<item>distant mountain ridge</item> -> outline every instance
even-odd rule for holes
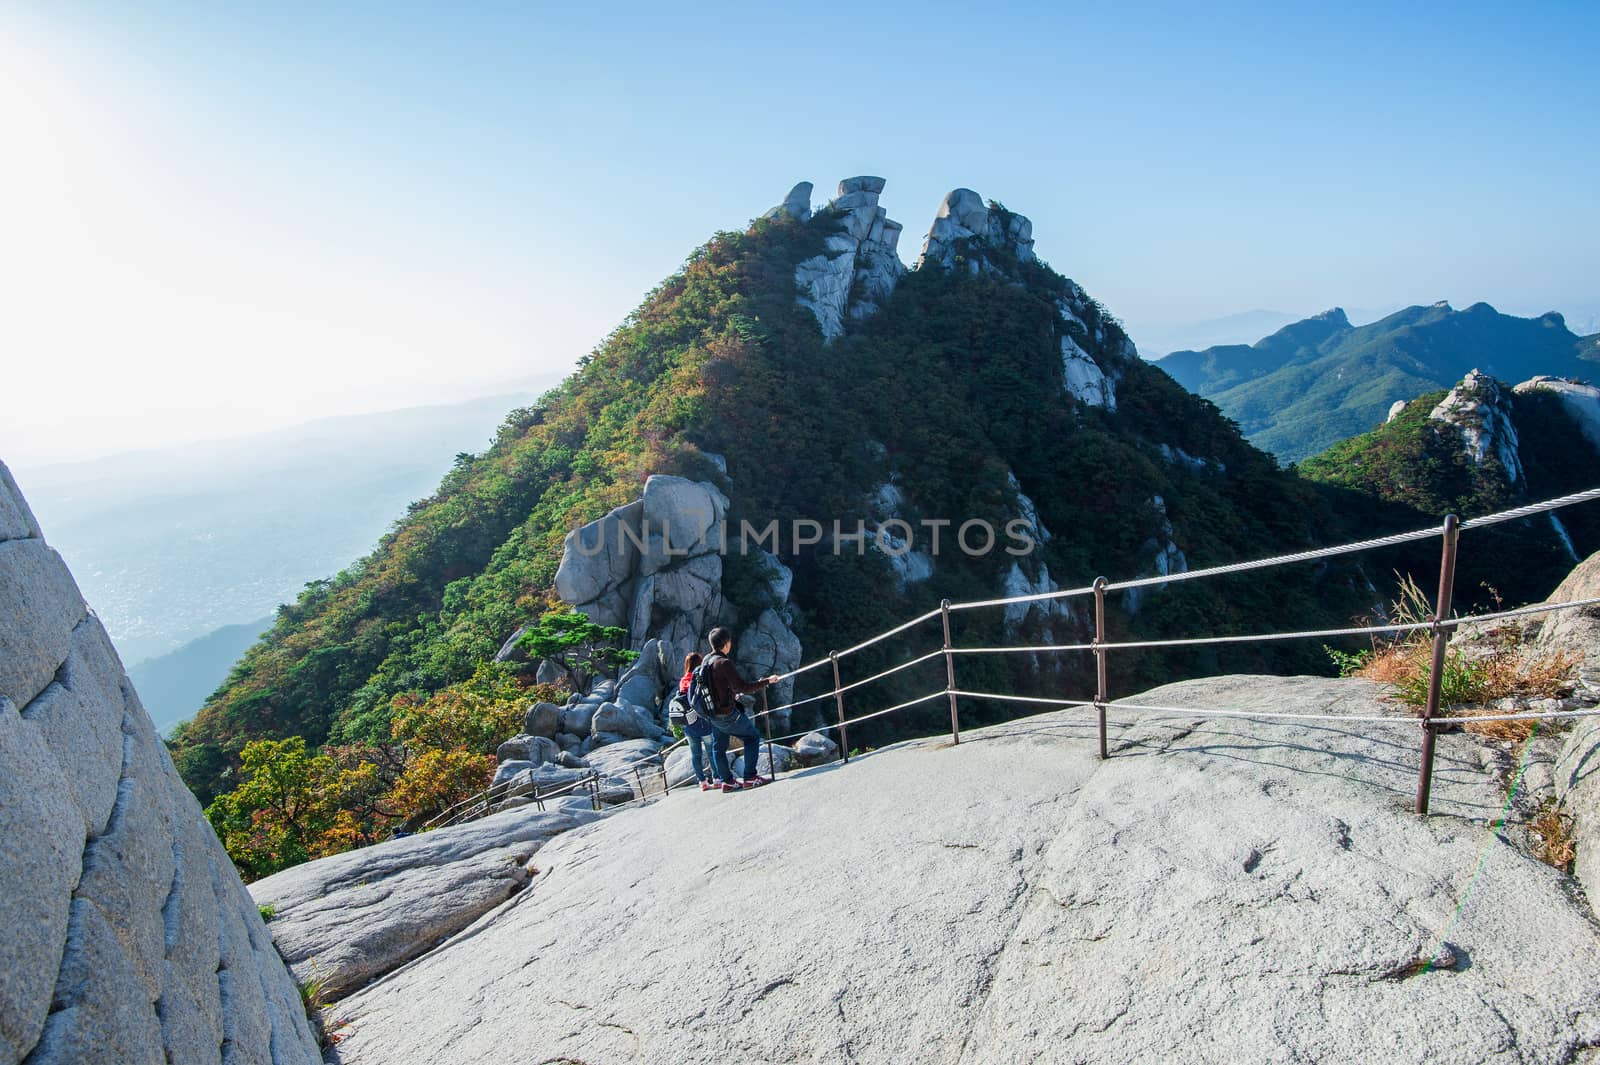
[[[1481,301],[1461,311],[1441,302],[1426,306],[1411,306],[1365,326],[1353,326],[1340,307],[1287,326],[1252,345],[1229,345],[1170,354],[1156,363],[1180,384],[1217,404],[1254,444],[1294,463],[1382,423],[1391,404],[1450,386],[1473,368],[1512,383],[1543,374],[1584,379],[1600,376],[1600,338],[1575,336],[1557,311],[1529,319],[1504,315]]]

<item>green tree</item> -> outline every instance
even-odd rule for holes
[[[604,626],[593,623],[582,612],[554,612],[543,615],[537,624],[529,627],[517,643],[533,659],[548,659],[571,675],[590,676],[620,668],[637,659],[638,652],[624,649],[620,646],[628,637],[627,629],[615,626]]]

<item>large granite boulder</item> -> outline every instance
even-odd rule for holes
[[[729,499],[710,482],[698,482],[671,475],[656,475],[647,478],[642,498],[643,530],[646,535],[646,549],[640,559],[639,571],[642,576],[654,573],[679,560],[714,553],[719,549],[721,524],[726,514]]]
[[[1600,1042],[1600,929],[1561,875],[1496,836],[1504,792],[1469,735],[1440,735],[1432,819],[1410,812],[1418,756],[1415,725],[1147,717],[1112,705],[1112,758],[1097,760],[1093,714],[1074,709],[965,732],[959,747],[931,738],[802,772],[748,794],[707,796],[691,788],[555,840],[542,851],[526,899],[341,1005],[351,1034],[339,1049],[345,1065],[404,1060],[499,1063],[508,1045],[536,1047],[538,1057],[619,1063],[718,1060],[990,1063],[1091,1061],[1576,1062]],[[1349,716],[1398,714],[1370,681],[1234,676],[1175,685],[1142,694],[1139,703]],[[695,973],[696,1007],[683,1009],[682,973]],[[571,943],[628,943],[628,951],[572,950]]]
[[[798,764],[806,767],[824,764],[836,760],[841,756],[838,744],[832,739],[820,732],[810,732],[796,740],[793,750],[795,759]]]
[[[735,649],[736,663],[742,675],[751,680],[764,676],[787,673],[801,664],[801,643],[779,613],[768,607],[738,636]],[[793,700],[794,681],[789,677],[767,691],[768,706],[774,708],[783,706]],[[773,714],[773,728],[779,732],[787,732],[790,711],[780,710]]]
[[[769,218],[787,217],[802,223],[808,221],[812,214],[810,203],[814,184],[804,180],[793,187],[780,205],[770,210],[762,217]]]
[[[500,744],[496,752],[497,760],[502,763],[517,760],[530,762],[536,764],[558,761],[563,751],[552,737],[520,734]]]
[[[178,776],[97,617],[88,610],[61,558],[50,549],[8,470],[0,463],[0,839],[5,841],[0,877],[0,1065],[99,1062],[135,1063],[248,1061],[312,1065],[322,1060],[294,982],[284,967],[255,906],[193,797]]]
[[[596,712],[592,721],[592,734],[596,736],[607,733],[627,739],[654,738],[663,734],[664,730],[649,711],[641,707],[607,701]]]
[[[528,860],[552,837],[595,819],[586,794],[550,804],[546,812],[527,807],[490,816],[478,821],[392,841],[299,865],[251,884],[250,892],[260,905],[274,908],[270,927],[276,946],[301,981],[322,980],[325,998],[335,999],[421,955],[520,891],[529,882]]]
[[[564,542],[563,555],[554,580],[556,593],[599,625],[626,625],[628,604],[621,588],[636,568],[642,543],[640,524],[644,508],[642,499],[616,509],[568,534]]]
[[[524,717],[523,732],[528,735],[554,737],[561,728],[563,708],[552,703],[544,702],[536,702],[527,709]]]

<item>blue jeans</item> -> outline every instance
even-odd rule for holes
[[[727,758],[730,738],[737,736],[743,741],[745,779],[754,779],[757,775],[760,737],[748,714],[742,710],[719,718],[708,716],[704,718],[714,729],[712,754],[715,772],[723,781],[732,783],[734,779]]]
[[[714,731],[702,716],[693,724],[684,726],[686,744],[690,752],[692,767],[697,781],[706,782],[712,779],[707,767],[707,761],[712,760],[712,738]]]

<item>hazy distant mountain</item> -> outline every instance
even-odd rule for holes
[[[1474,367],[1502,380],[1520,381],[1542,374],[1588,379],[1600,376],[1600,352],[1594,338],[1582,338],[1571,332],[1558,312],[1527,319],[1503,315],[1484,302],[1459,311],[1444,303],[1409,307],[1365,326],[1353,326],[1343,310],[1337,308],[1285,327],[1253,345],[1233,345],[1174,352],[1158,364],[1184,386],[1218,404],[1226,415],[1236,420],[1251,442],[1288,462],[1298,461],[1381,423],[1393,402],[1451,386]]]
[[[224,626],[177,649],[129,668],[128,673],[158,731],[164,734],[174,725],[194,714],[214,690],[221,686],[235,662],[273,623],[272,617],[263,617],[253,622]]]
[[[1301,319],[1300,315],[1280,311],[1257,309],[1191,323],[1150,327],[1131,326],[1140,352],[1145,358],[1156,359],[1180,350],[1201,350],[1215,346],[1249,344]],[[1346,312],[1349,319],[1357,324],[1375,321],[1400,309],[1400,304],[1389,304],[1379,307],[1349,308]]]
[[[257,436],[119,455],[91,461],[13,470],[51,541],[64,555],[127,662],[133,665],[229,625],[250,622],[295,599],[306,582],[338,569],[368,552],[406,505],[431,493],[458,453],[484,450],[508,410],[531,403],[533,393],[515,393],[456,404],[319,420]],[[207,695],[227,671],[205,680]]]

